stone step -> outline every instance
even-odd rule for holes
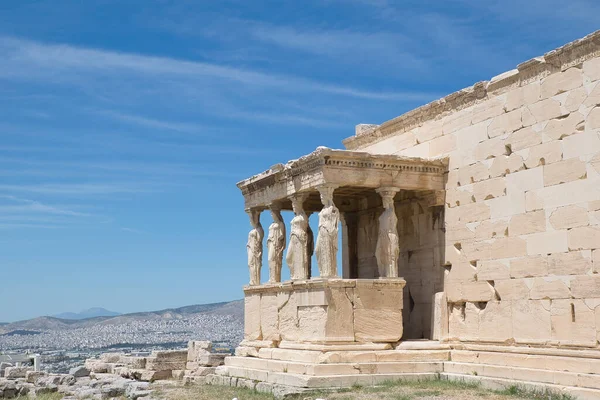
[[[451,360],[455,362],[496,365],[504,366],[528,368],[557,371],[590,374],[600,374],[600,359],[582,358],[571,356],[563,356],[536,354],[512,353],[505,353],[486,351],[458,350],[451,350]]]
[[[347,388],[356,385],[371,386],[383,383],[390,380],[413,380],[434,379],[441,374],[437,372],[405,373],[363,374],[314,376],[261,370],[232,366],[226,366],[219,371],[219,375],[224,376],[241,378],[289,386],[307,388]]]
[[[478,344],[462,343],[460,344],[454,344],[451,346],[453,350],[465,350],[491,352],[499,352],[505,354],[519,354],[542,355],[566,357],[586,358],[595,359],[600,359],[600,349],[596,350],[588,349],[568,349],[562,348],[540,347],[510,346],[487,344]]]
[[[408,340],[400,342],[396,349],[397,350],[445,350],[450,349],[450,345],[446,343],[440,343],[439,341],[429,340]]]
[[[326,351],[351,351],[387,350],[393,347],[388,343],[341,343],[337,344],[333,343],[322,344],[316,343],[294,342],[288,341],[281,341],[279,344],[279,348],[285,349],[308,350],[313,350],[325,352]]]
[[[364,363],[343,363],[321,364],[312,364],[274,360],[267,360],[258,358],[240,357],[228,357],[225,361],[226,367],[233,367],[263,371],[315,376],[332,375],[384,374],[409,373],[434,373],[443,371],[443,362],[386,362]]]
[[[453,362],[446,362],[444,365],[444,373],[450,373],[471,376],[481,376],[493,378],[499,378],[516,381],[527,381],[548,384],[553,384],[571,387],[578,387],[592,389],[600,389],[600,375],[592,374],[566,372],[546,370],[534,368],[523,368],[511,366],[507,366]]]
[[[395,350],[373,351],[332,351],[326,352],[297,350],[273,348],[274,349],[259,349],[259,358],[310,363],[324,364],[333,363],[378,362],[431,361],[445,361],[450,359],[450,350]]]
[[[493,378],[481,376],[470,376],[459,374],[448,373],[444,372],[439,376],[443,379],[479,384],[484,388],[492,390],[504,390],[516,386],[522,389],[543,393],[549,390],[555,393],[562,393],[570,395],[579,400],[600,400],[600,391],[593,389],[589,389],[542,383],[522,380],[523,381],[516,382],[513,380],[498,378]]]

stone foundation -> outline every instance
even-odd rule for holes
[[[404,280],[400,278],[388,278],[384,279],[320,279],[245,287],[245,339],[239,352],[253,352],[252,347],[256,349],[273,347],[280,342],[297,343],[342,343],[346,344],[363,343],[397,343],[403,335],[402,313]]]
[[[507,388],[515,385],[534,390],[550,390],[571,395],[578,399],[600,399],[600,351],[592,350],[556,349],[493,345],[446,343],[431,341],[406,341],[393,348],[374,347],[368,344],[352,346],[315,345],[302,349],[283,348],[259,349],[257,357],[226,357],[224,366],[216,368],[216,376],[206,378],[203,383],[249,387],[281,394],[316,389],[348,388],[357,385],[372,386],[391,380],[424,379],[439,378],[457,380],[477,381],[490,388]]]

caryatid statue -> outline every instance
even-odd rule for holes
[[[337,276],[338,229],[340,218],[339,211],[333,203],[333,194],[335,187],[330,185],[324,185],[317,188],[319,190],[323,208],[319,214],[318,234],[316,244],[316,254],[317,262],[321,277],[328,278]]]
[[[281,275],[284,249],[286,245],[286,228],[278,205],[271,205],[271,214],[273,221],[269,227],[269,231],[267,241],[269,272],[269,283],[281,282]]]
[[[400,249],[399,248],[399,238],[397,228],[397,218],[394,203],[394,197],[398,190],[397,188],[381,188],[377,190],[382,198],[384,211],[379,218],[379,228],[376,249],[376,255],[379,277],[398,277],[398,261]]]
[[[263,246],[264,231],[260,222],[260,211],[258,210],[252,209],[248,211],[253,229],[249,232],[247,246],[248,262],[248,266],[250,274],[250,285],[260,285],[261,277]]]
[[[296,194],[292,199],[292,204],[295,215],[291,222],[291,230],[289,243],[286,257],[286,261],[290,269],[290,275],[292,280],[300,280],[307,279],[307,248],[308,238],[307,229],[308,225],[307,218],[303,208],[303,203],[307,194]]]

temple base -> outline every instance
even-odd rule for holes
[[[403,341],[394,349],[371,349],[369,344],[352,346],[328,345],[316,346],[311,349],[260,348],[256,357],[236,356],[226,358],[225,365],[217,368],[216,374],[208,378],[206,383],[245,386],[279,395],[309,390],[347,388],[357,385],[367,386],[376,385],[392,380],[448,379],[478,383],[487,388],[500,390],[516,386],[527,390],[556,392],[568,394],[578,399],[600,399],[600,351],[551,348],[537,348],[495,345],[484,345],[457,343],[442,343],[434,341]]]
[[[401,339],[403,332],[402,312],[404,279],[398,278],[386,278],[384,279],[315,279],[245,287],[245,340],[241,347],[281,347],[280,342],[290,346],[307,346],[311,344],[323,344],[358,345],[362,343],[395,344]]]

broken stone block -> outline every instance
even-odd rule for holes
[[[188,341],[188,347],[187,362],[195,362],[201,354],[202,355],[212,352],[212,342],[208,341]]]
[[[135,369],[142,369],[146,368],[146,358],[144,357],[128,356],[121,356],[120,361],[120,363],[125,364],[127,367]]]
[[[31,371],[27,371],[25,377],[26,381],[30,383],[34,383],[40,378],[47,376],[47,372],[41,371],[33,371],[29,370]]]
[[[25,378],[27,372],[30,368],[29,367],[21,366],[15,366],[13,367],[6,367],[4,371],[4,377],[8,379],[12,379]]]
[[[104,353],[100,355],[100,360],[107,363],[119,363],[120,361],[121,354],[119,353]]]
[[[209,353],[211,354],[200,355],[197,360],[198,365],[202,367],[214,367],[219,366],[224,364],[224,358],[230,354],[220,353]]]
[[[102,361],[97,359],[87,359],[85,362],[84,366],[92,372],[97,373],[107,373],[111,367],[111,364]]]
[[[176,380],[183,380],[186,371],[184,370],[173,370],[172,373],[172,378]]]
[[[86,377],[90,375],[90,370],[82,366],[78,366],[80,367],[74,367],[69,370],[69,374],[75,377],[76,378]]]
[[[170,379],[172,376],[172,370],[153,371],[151,370],[139,370],[140,372],[139,377],[138,379],[142,381],[151,382],[158,380]]]

